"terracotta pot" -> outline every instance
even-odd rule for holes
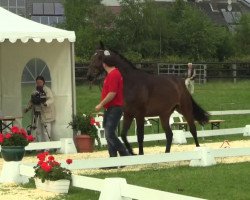
[[[2,146],[1,149],[1,154],[4,160],[7,161],[21,161],[25,154],[25,147],[23,146]]]
[[[68,193],[70,182],[69,180],[63,179],[55,181],[46,180],[43,184],[41,180],[42,179],[35,178],[35,184],[37,189],[39,189],[51,192],[60,193]]]
[[[76,147],[78,152],[93,152],[94,150],[94,139],[88,135],[77,135],[76,137],[75,135],[75,139]]]

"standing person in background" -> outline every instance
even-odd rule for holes
[[[43,142],[50,141],[51,137],[51,130],[52,124],[55,120],[55,115],[54,98],[51,89],[45,85],[45,80],[43,76],[38,76],[36,79],[36,90],[31,94],[31,98],[26,109],[24,111],[25,113],[32,109],[32,123],[31,127],[36,133],[36,138],[37,142]]]
[[[111,54],[106,50],[105,55],[103,62],[103,67],[107,73],[104,82],[101,95],[101,102],[94,108],[98,112],[103,108],[105,109],[104,113],[104,117],[103,124],[105,132],[105,137],[107,141],[108,146],[108,150],[110,157],[117,157],[117,152],[121,156],[125,156],[129,155],[129,154],[126,148],[123,144],[119,139],[115,133],[119,123],[122,115],[123,99],[123,79],[119,71],[112,62]]]
[[[196,71],[192,64],[193,63],[188,63],[188,68],[187,77],[185,81],[185,84],[191,95],[192,94],[194,93],[194,80],[196,76]]]

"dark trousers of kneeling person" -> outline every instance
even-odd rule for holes
[[[122,156],[128,156],[129,154],[126,148],[120,140],[116,134],[116,130],[120,121],[122,114],[122,108],[119,106],[111,106],[113,107],[109,107],[104,113],[104,119],[103,124],[105,131],[105,137],[107,141],[108,149],[108,150],[110,157],[117,157],[117,152],[119,152],[119,155]]]

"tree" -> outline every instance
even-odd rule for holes
[[[236,29],[235,38],[235,44],[237,52],[237,54],[248,55],[250,54],[250,36],[249,38],[250,32],[250,14],[245,14],[241,16],[240,22],[238,28]]]
[[[101,0],[64,0],[64,4],[66,20],[64,27],[69,30],[74,30],[76,34],[77,39],[75,45],[76,52],[76,56],[86,61],[88,60],[93,53],[96,45],[101,39],[106,37],[107,32],[109,32],[112,27],[113,21],[113,16],[111,12],[105,7],[101,4]],[[107,30],[109,31],[104,31]]]
[[[150,0],[140,1],[142,0],[121,0],[121,11],[119,15],[115,15],[106,7],[102,5],[100,0],[64,0],[66,20],[65,25],[66,29],[75,31],[77,36],[76,45],[76,56],[88,61],[100,39],[105,42],[109,48],[114,49],[135,60],[142,59],[162,59],[170,56],[175,57],[184,57],[191,61],[222,60],[233,54],[231,35],[225,28],[216,26],[207,16],[195,7],[182,0],[177,0],[173,3],[161,3]],[[247,28],[236,37],[241,38],[243,33],[247,32]]]

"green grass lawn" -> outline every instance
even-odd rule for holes
[[[94,175],[82,174],[83,175],[104,179],[105,178],[118,177],[125,178],[128,184],[131,184],[150,188],[174,193],[191,196],[214,200],[247,200],[250,196],[250,192],[249,188],[250,182],[249,163],[245,162],[246,163],[224,164],[220,164],[208,167],[191,167],[187,166],[171,167],[162,168],[157,165],[136,172],[115,170],[113,171],[102,172]],[[81,199],[88,200],[98,200],[100,192],[71,187],[68,195],[65,195],[52,199],[55,200],[63,199],[68,200],[77,200]],[[35,188],[34,183],[30,183],[24,186],[27,188]]]

